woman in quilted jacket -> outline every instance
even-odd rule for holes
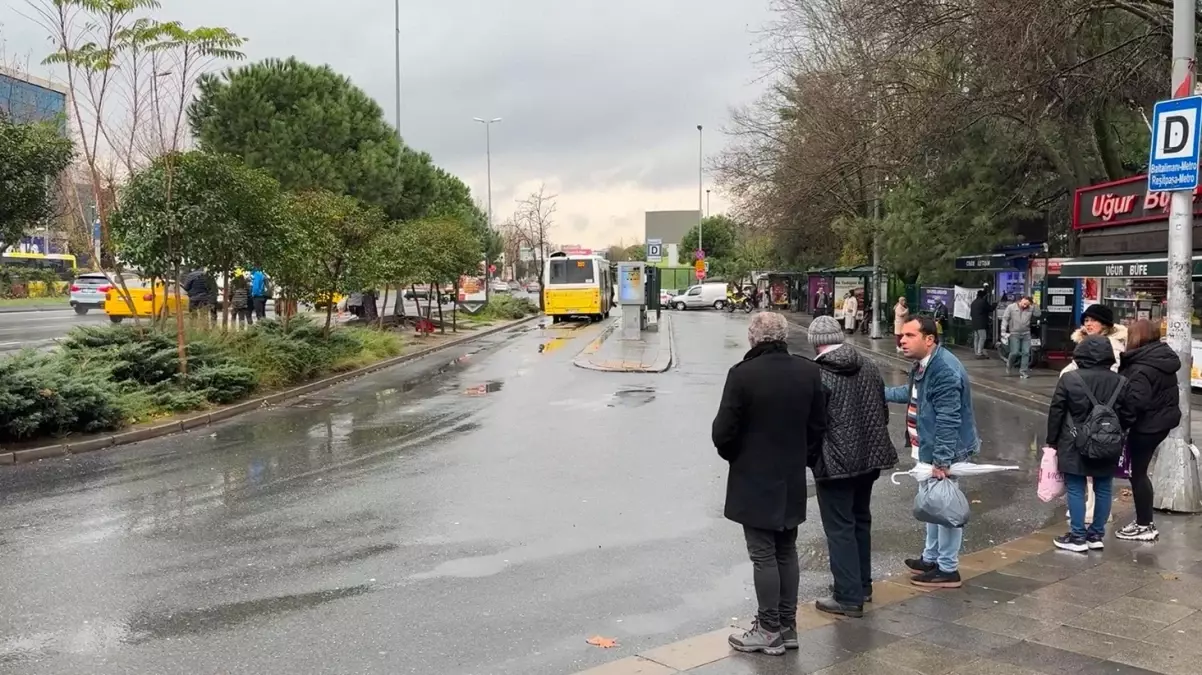
[[[873,487],[881,472],[898,464],[898,454],[888,434],[888,413],[882,376],[874,363],[866,359],[851,345],[846,345],[839,324],[831,317],[817,317],[809,326],[808,340],[818,353],[815,361],[821,369],[823,386],[827,399],[827,429],[822,442],[822,452],[812,455],[811,466],[815,480],[820,513],[828,544],[830,564],[833,578],[832,596],[815,602],[817,609],[824,612],[854,617],[862,616],[864,602],[871,602],[872,590],[871,563],[871,499]]]

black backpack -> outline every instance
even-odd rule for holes
[[[1091,405],[1090,412],[1082,423],[1078,424],[1068,415],[1070,431],[1076,450],[1086,459],[1099,462],[1106,461],[1116,462],[1121,458],[1123,447],[1123,434],[1118,416],[1113,408],[1128,380],[1119,375],[1119,382],[1109,400],[1104,404],[1100,403],[1089,385],[1075,370],[1072,374],[1080,381],[1085,390]]]

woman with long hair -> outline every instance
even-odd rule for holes
[[[1138,541],[1155,541],[1159,536],[1153,521],[1153,488],[1149,475],[1150,464],[1157,448],[1180,422],[1179,393],[1176,376],[1182,364],[1176,353],[1160,339],[1159,324],[1140,319],[1128,327],[1126,349],[1120,357],[1119,374],[1127,378],[1130,405],[1134,413],[1134,421],[1128,430],[1127,449],[1131,462],[1131,488],[1136,511],[1136,520],[1115,533],[1119,539]]]

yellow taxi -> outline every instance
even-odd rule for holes
[[[177,308],[175,295],[172,289],[161,281],[156,281],[152,291],[150,283],[136,276],[126,275],[125,281],[133,306],[132,312],[119,286],[110,286],[107,292],[104,303],[104,310],[112,323],[120,323],[125,319],[135,316],[148,319],[166,307],[168,315],[174,315]],[[181,291],[180,303],[184,312],[188,312],[188,296]]]

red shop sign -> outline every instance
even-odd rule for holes
[[[1089,229],[1167,220],[1170,197],[1169,192],[1148,192],[1147,187],[1147,176],[1138,176],[1118,181],[1080,188],[1075,193],[1073,220],[1073,229]],[[1194,194],[1194,214],[1202,214],[1202,186]]]

